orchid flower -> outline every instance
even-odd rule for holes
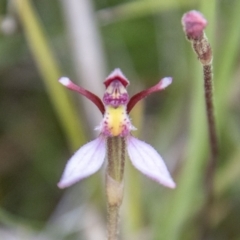
[[[108,154],[108,140],[114,139],[114,137],[119,137],[126,142],[126,150],[131,161],[135,168],[148,177],[165,186],[171,188],[175,188],[175,184],[171,177],[163,160],[156,150],[148,144],[132,136],[131,131],[136,130],[136,128],[132,125],[129,114],[137,102],[152,93],[163,90],[172,83],[172,78],[166,77],[161,80],[154,86],[146,90],[140,92],[129,98],[126,88],[129,84],[129,82],[120,69],[115,69],[106,79],[104,82],[106,89],[102,100],[94,94],[74,84],[69,78],[65,77],[60,78],[59,82],[66,87],[74,91],[76,91],[90,100],[96,105],[102,114],[103,118],[100,124],[96,129],[100,132],[97,138],[81,147],[70,159],[67,164],[58,186],[60,188],[68,187],[99,170]],[[114,151],[110,151],[111,155]]]

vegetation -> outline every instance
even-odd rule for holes
[[[137,134],[139,138],[151,144],[161,153],[177,185],[175,190],[165,188],[141,175],[127,162],[125,168],[125,190],[120,223],[121,232],[120,239],[154,240],[229,239],[236,240],[240,238],[239,220],[240,208],[239,186],[240,172],[240,129],[239,125],[240,117],[239,45],[240,39],[240,0],[211,0],[127,1],[111,0],[79,1],[76,6],[74,1],[40,0],[1,0],[0,5],[0,110],[1,114],[0,123],[1,136],[0,140],[0,239],[7,239],[87,239],[104,239],[106,231],[106,211],[103,175],[99,172],[66,190],[57,189],[57,185],[67,160],[82,144],[93,139],[97,132],[92,129],[100,123],[101,116],[94,105],[84,101],[83,97],[67,90],[57,82],[60,76],[67,76],[80,85],[101,97],[103,93],[103,81],[113,69],[119,67],[130,81],[129,92],[131,96],[139,91],[155,84],[163,77],[170,75],[174,82],[163,92],[157,93],[137,104],[131,114],[132,124],[138,128]],[[212,192],[213,200],[209,207],[207,197],[208,166],[210,155],[205,107],[202,68],[183,32],[181,22],[182,14],[193,9],[200,10],[208,21],[206,32],[213,51],[214,97],[217,132],[219,143],[219,155],[212,177],[213,187]]]

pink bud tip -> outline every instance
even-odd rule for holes
[[[70,84],[71,84],[71,82],[69,78],[65,77],[62,77],[58,80],[62,85],[67,86]]]
[[[170,77],[166,77],[161,80],[161,84],[160,88],[163,89],[169,86],[172,82],[172,78]]]
[[[182,20],[182,24],[187,36],[191,39],[195,39],[201,36],[207,24],[207,21],[201,13],[195,10],[192,10],[183,15]]]

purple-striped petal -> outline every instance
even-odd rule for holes
[[[59,80],[60,83],[64,86],[73,91],[75,91],[79,93],[84,96],[90,100],[98,107],[102,114],[104,114],[105,110],[103,103],[100,98],[91,92],[75,84],[67,77],[61,77]]]
[[[166,77],[162,79],[157,83],[157,84],[149,88],[138,93],[131,97],[127,105],[127,113],[131,113],[130,112],[137,102],[151,94],[155,92],[163,90],[167,87],[172,83],[172,78],[170,77]]]
[[[175,188],[175,184],[171,177],[163,160],[156,150],[151,146],[150,145],[131,136],[128,137],[128,141],[127,148],[129,157],[133,165],[140,171],[148,177],[167,187],[171,188]]]
[[[94,173],[99,170],[103,163],[106,153],[105,143],[105,139],[101,136],[96,139],[88,143],[83,146],[71,157],[66,166],[60,181],[58,184],[58,188],[63,188],[68,187],[80,180]]]

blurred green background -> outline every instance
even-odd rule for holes
[[[67,160],[74,151],[98,134],[93,130],[102,117],[95,106],[76,94],[62,87],[56,80],[61,76],[67,75],[76,83],[102,97],[104,91],[102,83],[107,76],[114,68],[119,67],[130,81],[129,95],[153,85],[163,77],[173,76],[173,84],[163,92],[154,94],[137,105],[131,115],[133,123],[138,129],[137,134],[140,138],[151,144],[161,153],[177,185],[175,190],[167,189],[141,175],[130,164],[126,165],[124,202],[121,209],[120,232],[120,239],[142,240],[209,239],[240,239],[240,190],[239,186],[240,174],[240,104],[239,57],[240,27],[240,0],[139,0],[131,1],[109,0],[0,0],[0,7],[0,141],[0,239],[67,239],[100,240],[105,239],[106,210],[105,201],[103,169],[96,174],[65,190],[59,190],[56,185],[61,175]],[[214,200],[204,217],[207,196],[205,184],[209,154],[201,67],[182,31],[181,18],[184,13],[193,9],[201,11],[209,22],[206,32],[213,49],[214,59],[215,109],[220,148],[220,154],[214,176]]]

